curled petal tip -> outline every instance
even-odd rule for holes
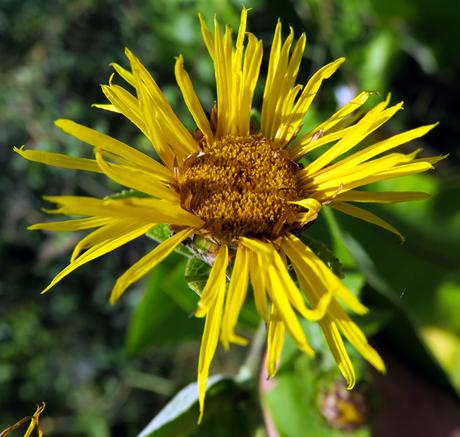
[[[205,317],[209,309],[201,305],[199,305],[199,306],[195,312],[195,317],[200,318],[201,318]]]
[[[306,354],[312,358],[314,358],[316,354],[314,350],[307,344],[305,344],[300,347],[302,351],[306,353]]]
[[[348,390],[352,390],[354,388],[355,384],[355,380],[350,380],[352,381],[348,381],[347,384],[346,389]]]

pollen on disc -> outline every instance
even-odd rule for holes
[[[206,229],[218,239],[230,241],[242,236],[251,236],[275,238],[296,219],[297,208],[288,202],[300,199],[295,176],[299,166],[271,142],[260,135],[250,136],[227,136],[217,140],[212,145],[203,145],[203,152],[192,155],[184,163],[178,178],[178,189],[181,199],[181,206],[197,215],[206,222]]]

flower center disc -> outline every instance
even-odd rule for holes
[[[216,238],[226,241],[231,241],[241,236],[249,236],[275,238],[287,227],[296,221],[297,207],[287,202],[300,199],[295,174],[298,167],[283,151],[276,148],[272,142],[259,135],[250,136],[227,136],[217,140],[211,145],[203,145],[203,151],[186,159],[178,177],[178,189],[181,199],[181,206],[199,217],[206,222],[205,228]]]

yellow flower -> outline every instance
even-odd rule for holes
[[[310,132],[299,134],[304,117],[323,81],[331,76],[346,59],[340,58],[319,69],[304,85],[295,84],[306,41],[304,33],[294,45],[293,30],[283,42],[280,22],[276,27],[270,52],[259,128],[251,123],[252,102],[262,60],[262,41],[246,31],[247,9],[243,9],[235,45],[228,25],[222,35],[217,18],[212,33],[200,16],[202,36],[214,65],[217,99],[209,117],[204,111],[180,56],[176,59],[175,76],[185,102],[197,126],[196,131],[190,132],[177,117],[153,78],[135,55],[126,49],[131,71],[113,63],[116,74],[135,90],[134,94],[111,81],[101,88],[110,103],[96,106],[123,115],[136,125],[150,141],[161,162],[111,137],[68,120],[56,120],[59,128],[93,147],[95,159],[77,158],[55,153],[16,149],[25,158],[55,166],[103,173],[121,185],[143,193],[140,197],[99,199],[79,196],[55,196],[45,198],[59,206],[49,213],[80,217],[64,221],[34,224],[31,228],[58,231],[96,229],[81,240],[74,249],[70,264],[51,281],[45,292],[78,267],[144,234],[159,224],[169,224],[173,235],[157,246],[119,277],[109,299],[114,303],[131,284],[140,279],[166,257],[181,243],[199,234],[217,247],[208,281],[201,294],[195,316],[206,318],[198,365],[198,380],[201,420],[209,370],[219,339],[226,350],[230,343],[246,344],[247,340],[235,333],[238,316],[251,281],[257,311],[268,324],[267,371],[273,377],[282,349],[286,330],[302,351],[313,357],[314,353],[301,327],[298,317],[318,322],[349,388],[355,384],[355,373],[343,342],[342,335],[380,372],[386,371],[382,359],[368,343],[363,333],[342,308],[339,302],[359,315],[368,311],[298,236],[317,216],[324,205],[384,228],[402,237],[394,227],[353,203],[387,203],[422,199],[427,195],[417,192],[393,192],[375,193],[355,189],[374,182],[429,170],[442,157],[416,158],[417,152],[409,154],[387,152],[427,133],[434,125],[422,126],[356,150],[362,141],[401,109],[402,102],[389,107],[389,99],[379,103],[363,115],[360,109],[373,93],[364,91]],[[300,159],[319,147],[330,144],[327,150],[306,165],[299,164]],[[227,286],[227,270],[232,272]]]

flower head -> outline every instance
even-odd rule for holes
[[[364,113],[360,110],[373,92],[362,92],[313,130],[300,134],[302,122],[323,81],[329,78],[346,59],[341,58],[322,67],[303,86],[296,83],[306,41],[304,33],[294,45],[293,30],[283,41],[280,22],[276,27],[270,53],[259,127],[251,121],[252,100],[262,60],[262,41],[246,31],[247,9],[243,9],[235,43],[230,26],[222,34],[216,17],[212,33],[200,16],[202,36],[214,66],[217,97],[209,117],[204,110],[179,55],[175,65],[176,80],[197,128],[191,133],[178,119],[153,78],[135,55],[126,49],[130,70],[113,63],[116,73],[134,89],[135,94],[111,81],[101,88],[110,103],[96,107],[122,114],[137,126],[150,141],[160,161],[111,137],[68,120],[57,120],[56,126],[93,147],[94,159],[77,158],[55,153],[16,149],[25,158],[55,166],[103,173],[112,180],[139,193],[128,198],[97,198],[77,196],[55,196],[46,198],[59,206],[47,213],[79,217],[63,221],[34,224],[30,229],[65,230],[95,229],[76,245],[69,265],[58,274],[44,291],[49,289],[78,267],[144,234],[159,224],[170,225],[171,235],[119,277],[111,294],[114,303],[131,284],[138,280],[169,255],[177,246],[198,236],[209,241],[216,248],[209,277],[200,297],[196,316],[206,318],[198,365],[198,381],[201,415],[203,410],[208,373],[219,339],[225,349],[232,343],[244,344],[248,341],[234,331],[251,282],[257,311],[268,324],[267,372],[274,376],[287,330],[300,349],[312,357],[314,353],[299,322],[299,317],[318,322],[349,388],[355,384],[354,370],[344,345],[342,335],[379,371],[385,372],[384,363],[357,326],[342,308],[341,304],[359,315],[368,311],[299,237],[325,206],[382,227],[402,237],[394,227],[354,203],[387,203],[422,199],[427,195],[417,192],[383,192],[360,191],[356,188],[382,180],[429,170],[441,157],[417,158],[417,153],[386,153],[425,134],[435,125],[422,126],[359,149],[360,143],[401,109],[402,102],[390,107],[389,97]],[[299,160],[319,147],[329,145],[326,151],[305,165]]]

